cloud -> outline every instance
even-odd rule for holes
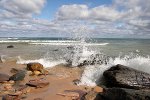
[[[80,5],[75,4],[71,5],[65,5],[61,6],[56,14],[57,14],[56,17],[60,20],[71,20],[69,19],[77,20],[86,19],[90,20],[88,19],[95,20],[116,20],[120,18],[122,14],[122,13],[117,11],[117,10],[114,9],[116,8],[106,6],[104,5],[92,8],[90,8],[86,5]]]
[[[74,4],[72,5],[64,5],[60,7],[58,11],[56,16],[57,18],[62,20],[75,19],[86,19],[88,16],[88,9],[87,5],[80,5]]]
[[[78,33],[83,35],[80,36],[84,36],[83,32],[81,32],[83,24],[84,26],[85,24],[85,30],[84,30],[88,36],[93,37],[150,37],[150,0],[114,0],[113,4],[107,5],[101,5],[93,7],[89,7],[89,6],[84,4],[80,4],[62,5],[56,12],[56,14],[54,20],[48,20],[44,19],[34,18],[33,14],[39,14],[44,6],[45,6],[46,0],[1,0],[0,3],[0,36],[4,36],[4,32],[7,36],[57,36],[74,36]]]
[[[2,10],[1,9],[2,14],[6,17],[30,17],[34,14],[38,14],[40,13],[42,8],[43,8],[46,1],[44,0],[1,0],[0,3],[0,7]]]
[[[150,8],[149,3],[150,5],[150,0],[114,0],[113,4],[109,5],[100,5],[96,7],[90,8],[88,6],[84,5],[67,5],[60,7],[60,8],[57,13],[58,19],[59,20],[81,20],[86,22],[84,23],[91,23],[91,26],[97,26],[93,32],[100,34],[107,34],[112,35],[114,34],[130,37],[131,33],[133,35],[135,35],[135,37],[140,37],[142,33],[149,36],[148,34],[150,34]],[[86,15],[87,16],[82,16],[82,15]]]
[[[112,21],[120,19],[122,17],[123,13],[116,10],[115,8],[103,5],[101,6],[95,7],[89,10],[89,14],[90,12],[89,17],[90,19],[101,20],[105,20]]]

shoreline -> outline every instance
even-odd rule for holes
[[[36,79],[43,78],[49,82],[50,83],[49,86],[43,87],[45,88],[41,88],[35,89],[36,88],[31,88],[31,91],[27,94],[25,99],[23,100],[34,100],[36,98],[42,98],[42,100],[49,100],[50,97],[53,100],[67,100],[67,98],[69,99],[69,97],[66,97],[62,96],[56,94],[61,93],[63,93],[63,91],[68,90],[75,90],[79,89],[88,92],[88,89],[90,89],[93,87],[82,86],[78,86],[73,83],[73,80],[80,79],[81,75],[83,71],[83,69],[81,68],[75,67],[77,68],[70,68],[63,65],[58,65],[52,68],[47,68],[50,74],[45,76],[41,75],[42,76],[29,76],[28,74],[26,75],[24,80],[19,83],[23,85],[24,85],[30,80]],[[10,62],[0,63],[0,73],[4,73],[10,75],[14,75],[10,72],[11,68],[24,69],[26,68],[26,65],[17,64],[13,61]]]

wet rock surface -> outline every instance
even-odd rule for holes
[[[140,71],[130,68],[129,67],[118,64],[118,65],[112,67],[104,72],[103,74],[106,81],[106,84],[111,87],[119,87],[126,88],[137,89],[141,89],[145,88],[146,89],[150,89],[150,74]]]
[[[7,48],[14,48],[14,46],[12,45],[8,45]]]
[[[27,70],[32,71],[42,71],[44,68],[42,64],[38,63],[28,63],[27,66]]]
[[[139,90],[131,89],[117,88],[108,88],[103,91],[105,92],[99,93],[97,94],[95,99],[93,100],[150,100],[150,90]]]
[[[42,64],[38,63],[29,63],[28,62],[27,67],[26,69],[29,71],[32,71],[34,73],[31,75],[41,75],[43,74],[46,75],[50,73],[45,69],[44,68]]]
[[[24,80],[26,72],[24,71],[20,71],[18,72],[9,78],[11,80],[17,81],[21,81]]]

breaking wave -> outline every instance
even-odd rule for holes
[[[21,59],[20,56],[16,63],[19,64],[26,64],[35,62],[38,63],[42,64],[45,68],[46,68],[50,67],[48,68],[53,67],[60,64],[64,64],[67,62],[64,60],[54,60],[56,61],[52,60],[54,61],[51,60],[51,61],[43,58],[34,60],[27,60]]]
[[[117,57],[113,59],[114,58],[110,58],[107,64],[97,65],[90,65],[86,66],[86,67],[83,73],[81,78],[81,82],[78,84],[80,85],[95,86],[97,81],[99,80],[99,82],[102,78],[103,74],[104,71],[113,66],[119,64],[121,64],[135,69],[146,72],[150,74],[150,59],[148,55],[148,57],[138,56],[134,56],[134,57],[131,55],[127,55],[123,57]]]

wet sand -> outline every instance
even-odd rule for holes
[[[79,89],[84,91],[88,91],[91,87],[83,86],[78,86],[73,83],[73,80],[78,79],[80,79],[81,75],[83,71],[83,69],[81,68],[73,68],[67,67],[64,65],[58,65],[52,68],[47,68],[50,74],[45,76],[44,75],[38,76],[29,76],[29,74],[26,74],[26,76],[24,80],[19,83],[24,85],[30,80],[43,78],[49,82],[50,83],[49,86],[47,86],[43,88],[37,88],[37,89],[32,87],[30,92],[28,93],[27,94],[25,99],[23,100],[34,100],[36,98],[42,98],[42,100],[73,100],[69,97],[66,97],[58,95],[56,94],[61,93],[63,93],[64,90],[74,90]],[[10,62],[0,63],[0,73],[6,73],[4,74],[14,75],[10,72],[11,68],[13,68],[24,69],[25,71],[26,65],[16,64],[16,62],[12,61]]]

